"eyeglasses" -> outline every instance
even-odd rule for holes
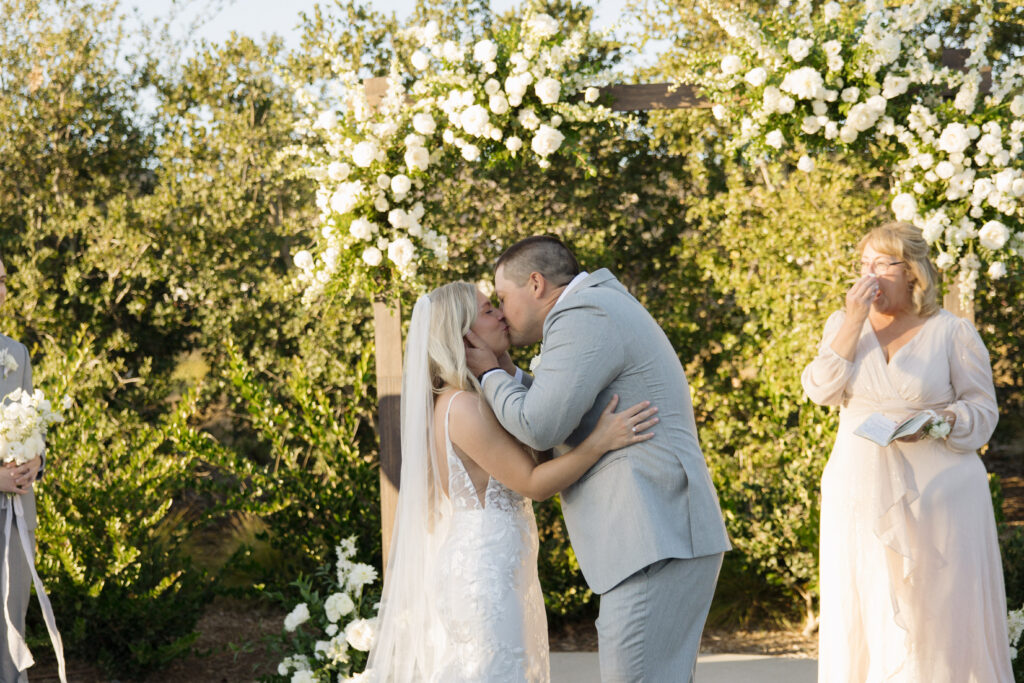
[[[905,261],[890,261],[883,259],[877,259],[873,261],[860,260],[858,262],[861,273],[872,272],[878,275],[886,275],[894,271],[897,266],[905,263]]]

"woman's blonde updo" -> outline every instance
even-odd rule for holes
[[[480,393],[479,383],[468,367],[463,338],[476,320],[478,311],[477,292],[475,285],[462,281],[456,281],[437,288],[429,294],[431,315],[428,355],[432,385],[435,392],[440,392],[445,385],[457,389]]]
[[[863,253],[864,248],[869,244],[877,251],[903,261],[908,268],[912,289],[912,300],[916,315],[930,317],[939,311],[938,294],[938,272],[929,257],[930,249],[919,228],[910,223],[893,221],[874,228],[861,239],[857,247],[858,253]]]

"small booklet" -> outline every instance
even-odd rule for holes
[[[889,445],[896,439],[914,434],[930,421],[936,417],[932,411],[923,411],[910,416],[901,422],[897,422],[886,417],[880,413],[873,413],[859,426],[855,430],[855,434],[884,447]]]

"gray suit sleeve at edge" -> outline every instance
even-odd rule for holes
[[[33,376],[30,356],[26,346],[20,345],[24,352],[24,360],[22,366],[23,370],[21,387],[23,391],[30,393],[34,392],[33,381]],[[42,479],[45,471],[46,455],[45,449],[41,456],[41,466],[36,478],[37,482]]]
[[[561,443],[577,428],[585,414],[593,407],[596,397],[620,373],[623,360],[622,340],[607,314],[595,307],[581,306],[553,312],[545,333],[543,360],[537,368],[529,387],[520,384],[508,376],[489,378],[484,387],[484,394],[504,428],[522,442],[538,450],[548,450]]]

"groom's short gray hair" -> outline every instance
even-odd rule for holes
[[[573,253],[558,239],[552,236],[532,236],[518,242],[504,252],[498,259],[495,265],[495,272],[499,268],[503,268],[503,275],[517,286],[524,285],[532,272],[538,272],[547,280],[557,287],[567,285],[580,271],[579,265]]]

